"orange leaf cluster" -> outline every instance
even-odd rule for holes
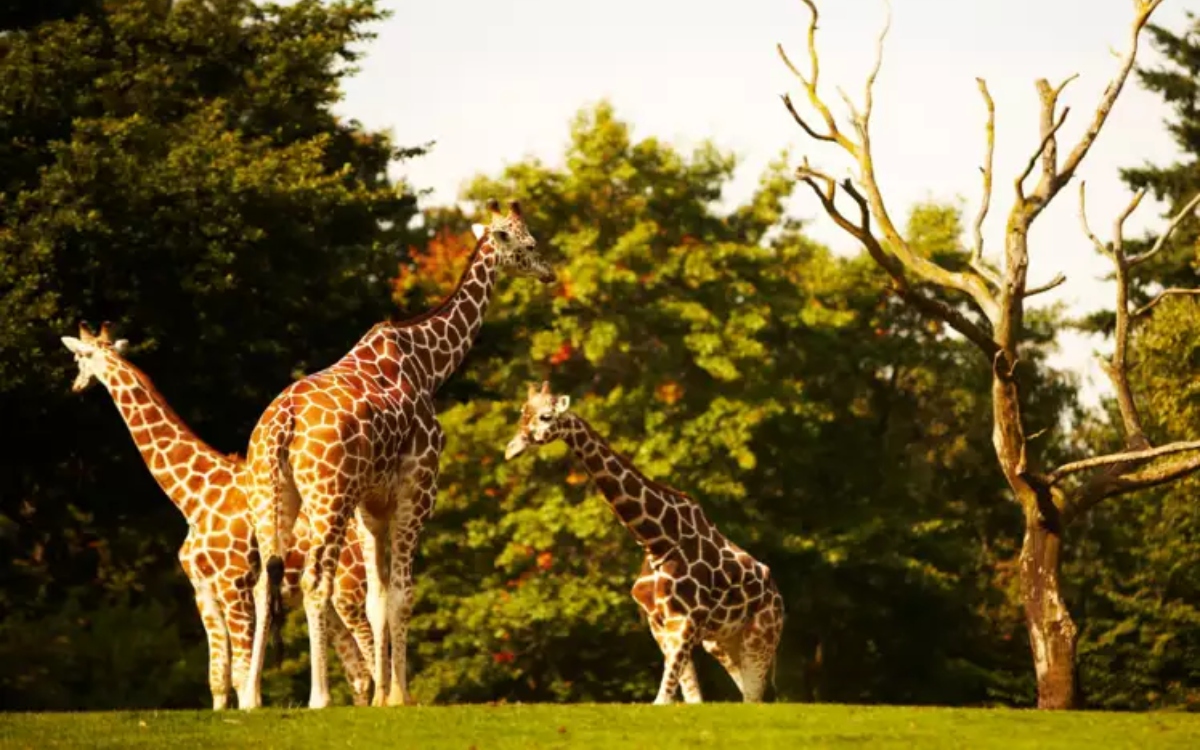
[[[657,386],[655,393],[657,399],[670,405],[675,403],[683,396],[683,389],[679,384],[674,381],[667,381]]]
[[[543,571],[547,571],[552,568],[554,559],[553,554],[549,551],[543,551],[537,555],[537,567]]]
[[[569,360],[573,354],[574,350],[572,346],[569,342],[563,342],[557,350],[553,353],[549,359],[549,363],[554,366],[561,364]]]
[[[587,474],[572,469],[566,478],[566,482],[570,485],[575,486],[584,483],[587,479]]]
[[[474,247],[474,238],[469,232],[459,234],[443,228],[423,248],[409,247],[411,264],[401,266],[396,277],[392,281],[394,296],[402,299],[415,289],[430,297],[441,298],[452,292]]]

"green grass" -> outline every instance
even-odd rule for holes
[[[334,708],[321,711],[266,709],[252,713],[199,711],[56,714],[0,714],[0,748],[239,748],[252,750],[341,747],[450,748],[484,750],[511,748],[796,748],[861,748],[944,747],[980,749],[1133,748],[1144,750],[1200,747],[1200,715],[1173,713],[1122,714],[1093,712],[1059,713],[1028,711],[787,704],[763,705],[713,704],[699,706],[597,705],[518,705],[396,708],[392,709]]]

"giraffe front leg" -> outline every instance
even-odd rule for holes
[[[194,583],[197,605],[207,637],[209,657],[209,684],[214,710],[222,710],[227,707],[230,683],[229,638],[225,619],[220,609],[220,605],[210,583]]]
[[[390,639],[391,660],[390,681],[387,704],[392,706],[411,705],[415,703],[407,688],[407,643],[414,596],[412,567],[422,525],[421,514],[412,512],[414,505],[410,502],[405,513],[403,508],[393,523],[392,534],[392,554],[388,600],[388,635]],[[425,481],[415,494],[416,509],[432,507],[432,497],[436,490],[436,478],[425,477],[432,485]]]
[[[662,626],[662,647],[665,659],[664,672],[658,693],[654,702],[655,706],[673,703],[683,672],[690,668],[692,651],[697,644],[700,629],[692,619],[682,617],[677,619],[667,619]]]
[[[690,703],[699,703],[703,702],[698,680],[695,669],[694,660],[690,659],[681,672],[679,680],[685,702]],[[666,660],[668,652],[667,640],[661,626],[655,626],[655,620],[650,618],[651,632]]]

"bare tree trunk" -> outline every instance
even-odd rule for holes
[[[1072,709],[1077,707],[1076,656],[1077,628],[1062,598],[1060,584],[1062,538],[1060,529],[1051,528],[1040,516],[1036,508],[1026,507],[1026,534],[1020,555],[1020,580],[1028,633],[1037,677],[1038,709]]]

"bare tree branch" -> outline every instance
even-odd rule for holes
[[[1046,475],[1047,482],[1052,485],[1056,484],[1069,475],[1092,468],[1137,462],[1142,462],[1158,457],[1187,451],[1200,450],[1200,441],[1170,443],[1163,446],[1135,451],[1128,451],[1098,456],[1065,464]]]
[[[1129,48],[1122,59],[1117,73],[1107,86],[1097,106],[1091,123],[1067,157],[1062,168],[1053,179],[1044,181],[1039,187],[1038,194],[1039,203],[1044,206],[1072,177],[1098,136],[1133,67],[1138,50],[1140,33],[1162,0],[1135,0],[1136,15],[1130,31]]]
[[[1150,302],[1134,311],[1131,315],[1135,318],[1139,317],[1147,313],[1164,299],[1169,296],[1184,295],[1200,295],[1200,289],[1168,288],[1157,294]]]
[[[982,182],[982,192],[980,208],[973,225],[974,244],[970,262],[972,268],[991,283],[998,287],[1000,280],[997,273],[986,265],[983,257],[984,241],[982,230],[983,224],[989,211],[992,190],[995,138],[995,106],[984,78],[976,78],[977,85],[984,100],[987,112],[987,119],[985,127],[985,152],[984,163],[981,168]]]
[[[964,292],[990,321],[998,314],[998,306],[986,276],[977,270],[959,272],[951,271],[912,251],[890,217],[875,173],[870,141],[870,120],[873,103],[873,87],[882,65],[883,48],[890,25],[890,5],[887,18],[877,40],[875,60],[866,81],[866,100],[860,112],[846,96],[857,137],[856,141],[838,130],[831,111],[819,95],[817,88],[819,65],[815,36],[818,14],[814,0],[802,0],[811,13],[808,36],[811,71],[807,78],[794,67],[780,48],[781,56],[803,86],[813,107],[826,121],[829,133],[819,134],[800,117],[793,115],[806,133],[820,140],[836,142],[858,165],[857,185],[879,232],[879,237],[871,235],[891,267],[885,266],[894,279],[897,275],[895,268],[899,264],[899,275],[906,279],[903,288],[908,289],[907,277],[939,287]],[[960,315],[963,323],[969,324],[976,330],[967,337],[978,343],[988,338],[970,319]],[[822,189],[818,178],[816,190],[825,200],[833,201],[827,185]],[[830,215],[846,232],[846,224],[856,226],[843,216]],[[862,240],[859,229],[851,235]],[[816,177],[811,168],[805,167],[811,177]],[[994,347],[989,344],[985,350],[990,353]]]
[[[1112,257],[1112,251],[1094,234],[1089,225],[1086,212],[1086,180],[1081,180],[1079,184],[1079,215],[1083,232],[1091,241],[1098,252],[1108,257]]]
[[[1025,198],[1023,183],[1032,172],[1040,157],[1043,157],[1043,167],[1047,169],[1047,163],[1052,163],[1055,159],[1053,145],[1056,133],[1062,127],[1069,112],[1070,107],[1064,107],[1058,118],[1043,135],[1038,148],[1030,157],[1025,168],[1015,181],[1014,185],[1018,200],[1023,202]],[[1051,165],[1049,169],[1055,169]]]
[[[1024,296],[1026,298],[1049,291],[1065,283],[1066,279],[1065,274],[1058,273],[1053,279],[1045,284],[1024,290]]]
[[[1064,523],[1068,523],[1075,518],[1085,513],[1102,500],[1139,490],[1148,489],[1175,481],[1192,474],[1200,469],[1200,453],[1179,460],[1153,465],[1131,473],[1106,474],[1084,487],[1086,491],[1079,493],[1067,503],[1063,517]]]
[[[1146,193],[1146,188],[1143,187],[1136,192],[1124,210],[1118,215],[1114,221],[1112,243],[1112,247],[1113,253],[1119,255],[1124,259],[1124,226],[1130,215],[1138,208]]]
[[[1175,230],[1188,216],[1192,215],[1200,201],[1200,193],[1198,193],[1175,215],[1166,229],[1158,238],[1155,243],[1148,251],[1130,258],[1128,262],[1131,267],[1138,265],[1150,259],[1159,253],[1165,246],[1168,240]]]
[[[781,97],[786,108],[798,125],[811,137],[817,140],[832,142],[836,142],[836,138],[832,135],[819,133],[812,129],[796,110],[789,95],[785,93]]]

